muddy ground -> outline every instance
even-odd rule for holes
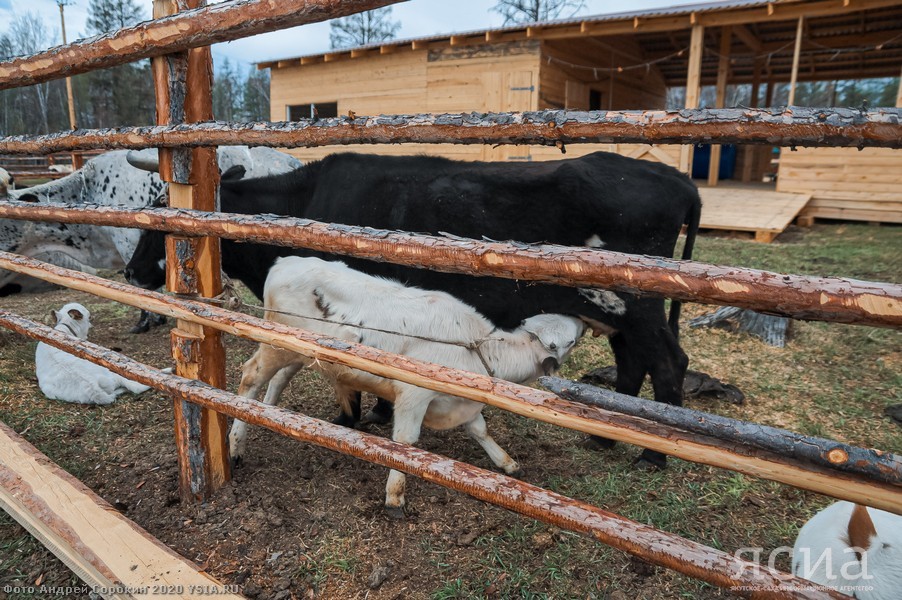
[[[402,523],[388,519],[382,509],[386,469],[253,428],[246,460],[229,485],[203,506],[182,505],[178,497],[171,400],[157,392],[125,397],[109,408],[68,405],[43,399],[33,372],[34,343],[0,330],[0,418],[142,527],[224,583],[237,584],[251,598],[611,598],[712,598],[730,595],[557,528],[549,527],[409,476],[407,493],[412,515]],[[594,452],[581,447],[584,436],[487,408],[487,421],[495,439],[524,467],[523,479],[727,551],[756,545],[769,549],[791,544],[798,527],[828,499],[784,486],[677,460],[663,473],[636,472],[631,465],[640,450],[622,444],[610,452]],[[718,331],[685,330],[684,339],[694,367],[740,386],[749,398],[745,407],[700,400],[693,407],[890,450],[902,447],[899,428],[881,414],[885,404],[898,403],[899,336],[886,330],[799,323],[789,349],[773,349],[751,338]],[[38,320],[68,301],[82,302],[94,313],[91,340],[154,366],[170,365],[168,328],[137,336],[126,333],[138,311],[80,293],[61,290],[45,294],[0,298],[1,307]],[[0,518],[0,585],[42,583],[51,587],[72,584],[75,576],[7,517]],[[336,413],[329,390],[316,375],[302,373],[292,382],[283,405],[328,420]],[[420,447],[487,468],[493,468],[485,453],[461,431],[423,433]],[[586,339],[563,374],[570,377],[612,361],[605,343]],[[228,338],[229,386],[234,391],[240,366],[256,346],[241,339]],[[390,435],[388,426],[370,426],[372,433]],[[690,305],[688,318],[709,309]]]

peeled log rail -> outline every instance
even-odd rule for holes
[[[137,149],[153,147],[236,145],[283,147],[311,147],[331,145],[415,143],[563,145],[581,143],[626,143],[689,144],[710,142],[796,146],[836,146],[902,148],[902,108],[882,108],[865,111],[839,108],[821,109],[792,107],[784,109],[700,109],[637,111],[545,111],[520,113],[385,115],[369,117],[339,117],[312,121],[240,123],[208,122],[186,125],[74,131],[37,136],[0,137],[0,152],[8,154],[40,154],[81,149]]]
[[[828,439],[812,437],[772,427],[638,398],[556,377],[542,377],[539,381],[545,388],[566,399],[650,420],[719,439],[746,444],[781,455],[844,471],[868,476],[876,480],[898,485],[902,483],[902,457],[883,451],[856,447]]]
[[[230,0],[207,7],[184,11],[170,17],[145,22],[107,34],[52,48],[30,56],[14,58],[0,63],[0,90],[35,84],[144,59],[306,24],[323,21],[394,4],[402,0]]]
[[[225,238],[309,249],[447,272],[502,277],[663,296],[682,300],[736,306],[802,320],[817,320],[886,327],[902,327],[902,285],[859,281],[851,279],[808,277],[664,258],[633,255],[587,248],[475,241],[463,238],[429,236],[318,222],[305,219],[167,209],[143,210],[90,205],[70,205],[0,201],[0,217],[36,221],[91,224],[161,230],[190,235],[212,235]]]
[[[709,438],[643,419],[562,400],[556,395],[497,379],[419,361],[226,310],[200,302],[178,299],[0,251],[0,267],[74,289],[175,318],[196,323],[249,339],[300,353],[313,358],[365,371],[428,389],[489,404],[517,414],[586,433],[603,436],[652,449],[691,461],[729,469],[902,514],[902,488],[796,461],[748,446]]]
[[[219,390],[201,382],[165,373],[112,351],[0,309],[0,326],[101,365],[119,374],[184,400],[296,439],[407,473],[549,524],[590,536],[601,542],[639,557],[644,560],[723,587],[744,587],[737,593],[753,598],[841,599],[846,597],[831,591],[818,591],[807,581],[645,525],[570,498],[512,478],[380,437],[326,422]]]

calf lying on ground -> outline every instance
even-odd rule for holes
[[[276,260],[265,282],[264,301],[267,319],[429,362],[493,376],[523,384],[557,368],[568,355],[586,328],[579,319],[560,315],[537,315],[526,320],[514,331],[500,331],[474,309],[446,293],[407,287],[394,281],[373,277],[353,270],[340,262],[328,262],[315,258],[287,257]],[[314,367],[333,383],[337,401],[346,417],[360,408],[355,401],[356,391],[368,391],[395,403],[393,440],[409,444],[417,443],[422,425],[441,431],[465,424],[468,433],[479,443],[498,467],[511,474],[520,468],[488,435],[480,403],[435,392],[339,365],[322,362],[262,343],[252,358],[243,367],[239,395],[254,399],[265,384],[269,384],[264,401],[274,405],[292,377],[303,367]],[[386,508],[391,516],[403,516],[405,475],[392,469],[386,488]],[[236,420],[230,433],[231,457],[238,463],[245,452],[246,424]]]
[[[792,559],[793,573],[821,585],[830,587],[861,600],[890,600],[899,598],[902,587],[902,516],[843,501],[832,504],[815,515],[801,529],[794,545]]]
[[[126,391],[139,394],[151,388],[148,386],[134,382],[110,371],[103,367],[42,343],[38,343],[35,356],[35,368],[40,388],[46,397],[67,402],[86,404],[111,404],[118,395]],[[77,303],[65,304],[59,311],[51,311],[57,323],[55,329],[72,335],[84,341],[91,326],[89,310]],[[172,369],[165,369],[166,373]]]

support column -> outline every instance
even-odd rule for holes
[[[899,88],[898,86],[896,101],[895,106],[898,107],[902,107],[902,73],[900,73],[900,77]]]
[[[721,39],[719,51],[719,55],[718,71],[716,85],[716,97],[715,108],[725,108],[726,89],[729,76],[730,66],[730,57],[732,34],[732,28],[728,26],[721,27]],[[708,185],[712,187],[716,186],[719,180],[719,169],[722,147],[716,144],[711,146],[710,153],[708,180]]]
[[[701,67],[704,47],[704,25],[693,25],[692,29],[688,65],[685,108],[699,108]],[[680,163],[679,170],[691,176],[694,145],[690,144],[685,144],[681,146]]]
[[[203,501],[230,479],[226,416],[176,398],[174,404],[176,441],[180,472],[180,494],[183,501]],[[153,70],[157,102],[157,124],[190,123],[212,119],[212,61],[209,48],[199,48],[154,59]],[[219,176],[215,148],[160,149],[160,177],[169,183],[169,207],[217,211]],[[178,293],[214,297],[222,292],[220,249],[219,238],[170,235],[167,239],[167,289]],[[171,334],[173,357],[176,361],[176,371],[180,376],[199,380],[219,388],[225,388],[225,354],[220,332],[180,319]],[[206,5],[206,0],[154,0],[154,19],[178,12],[180,4],[186,10]]]
[[[798,20],[794,51],[787,105],[791,106],[794,105],[797,80],[800,61],[800,55],[803,32],[804,20],[804,16],[799,16]]]

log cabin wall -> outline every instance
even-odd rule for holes
[[[351,111],[359,115],[435,113],[481,111],[537,111],[540,45],[536,40],[403,51],[360,58],[273,69],[271,82],[271,117],[273,121],[286,120],[289,105],[337,103],[337,115],[346,115]],[[472,146],[445,144],[360,145],[352,149],[356,152],[387,154],[428,154],[463,160],[529,160],[526,149],[514,146]],[[353,150],[340,145],[319,148],[287,150],[303,161],[317,160],[331,153]]]
[[[666,84],[658,69],[654,66],[611,73],[612,66],[641,64],[646,62],[638,43],[632,37],[616,36],[602,39],[582,38],[563,40],[548,40],[543,42],[539,82],[539,109],[616,110],[665,108],[666,103]],[[634,144],[579,144],[567,146],[567,157],[576,157],[600,150],[677,166],[680,152],[679,146],[640,145]],[[531,160],[545,160],[561,158],[561,153],[557,148],[543,147],[529,147]]]
[[[524,111],[566,107],[590,109],[590,100],[601,98],[602,108],[608,108],[608,96],[613,88],[613,109],[664,108],[666,88],[662,77],[654,68],[615,74],[613,87],[607,72],[596,81],[593,71],[568,67],[566,63],[578,65],[607,65],[613,60],[608,45],[587,39],[550,42],[527,40],[402,51],[276,68],[272,70],[271,97],[271,118],[275,121],[289,119],[289,106],[313,103],[320,105],[337,104],[336,115],[346,115],[351,111],[359,115],[419,113]],[[383,154],[428,154],[463,160],[525,161],[561,158],[559,149],[539,146],[469,146],[445,144],[361,145],[352,151]],[[677,165],[679,147],[617,144],[582,144],[568,147],[567,156],[580,156],[600,149]],[[333,152],[351,151],[341,145],[319,148],[287,150],[304,162],[318,160]],[[627,37],[615,42],[628,51],[616,54],[631,65],[639,55],[638,45]]]
[[[812,197],[802,215],[820,218],[892,223],[902,223],[902,151],[880,148],[866,148],[860,151],[855,148],[799,148],[795,151],[785,149],[781,152],[776,191],[812,193]]]

